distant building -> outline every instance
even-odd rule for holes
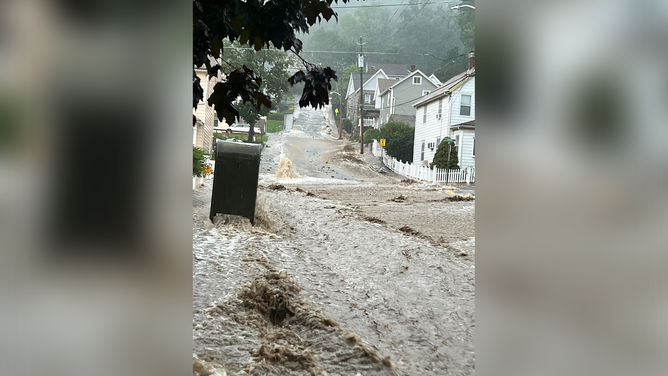
[[[387,79],[388,77],[382,69],[372,73],[363,74],[363,91],[364,127],[374,126],[374,121],[378,116],[379,110],[374,107],[375,100],[374,95],[378,79],[381,78]],[[360,91],[361,87],[359,73],[351,73],[346,98],[347,113],[348,117],[353,123],[353,134],[359,133],[359,129]]]
[[[212,106],[210,106],[205,102],[213,91],[215,84],[219,81],[219,77],[212,77],[207,74],[206,69],[203,67],[194,70],[199,80],[204,92],[204,99],[199,102],[196,109],[192,109],[197,122],[193,126],[193,146],[202,148],[206,151],[211,151],[213,146],[212,142],[214,125],[217,125],[217,118],[214,122],[214,116],[215,112]]]
[[[394,80],[399,80],[407,76],[410,72],[407,68],[407,66],[402,64],[377,63],[371,62],[367,62],[365,65],[366,72],[372,74],[380,70],[382,70],[389,79]]]
[[[379,80],[379,84],[377,87],[375,107],[379,110],[379,116],[376,124],[381,125],[387,123],[393,114],[410,116],[415,117],[415,109],[412,105],[423,97],[436,89],[437,85],[426,75],[419,70],[416,70],[411,73],[399,81],[385,80]]]

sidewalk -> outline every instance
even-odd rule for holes
[[[364,150],[364,154],[360,155],[360,158],[366,163],[372,166],[377,170],[381,168],[384,168],[386,172],[385,176],[397,179],[398,180],[403,180],[408,178],[396,173],[384,165],[381,158],[374,156],[371,150],[371,146],[365,146]]]

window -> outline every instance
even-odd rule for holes
[[[370,104],[371,100],[371,94],[365,94],[364,96],[364,100],[365,104]]]
[[[414,76],[413,79],[413,84],[417,85],[421,85],[422,79],[422,77],[420,76]]]
[[[473,137],[473,143],[472,156],[475,157],[475,137]]]
[[[373,127],[374,123],[374,119],[373,118],[365,117],[364,120],[364,127]]]
[[[423,90],[422,92],[422,96],[426,95],[430,93],[431,92],[427,90]]]
[[[426,123],[427,111],[427,106],[424,106],[423,111],[423,123]]]
[[[214,124],[214,128],[217,128],[219,125],[219,121],[217,116],[217,112],[215,110],[214,113],[214,121],[213,119]]]
[[[471,95],[462,95],[461,98],[460,115],[466,116],[470,116],[471,112]]]
[[[423,139],[421,146],[421,154],[420,161],[423,161],[424,160],[425,148],[425,142]]]
[[[460,135],[456,135],[455,138],[455,145],[458,149],[459,147],[459,145]]]

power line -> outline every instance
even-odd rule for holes
[[[344,9],[365,8],[388,7],[410,6],[423,5],[418,3],[416,4],[380,4],[360,6],[333,6],[330,8],[335,9]],[[436,4],[451,3],[451,1],[439,1],[437,2],[429,2],[423,4],[425,5]]]
[[[413,18],[404,24],[403,27],[398,30],[389,38],[391,38],[393,37],[405,28],[408,24],[414,20],[421,11],[422,10],[427,6],[425,5],[431,4],[429,3],[424,3],[423,7],[418,10]]]
[[[382,36],[383,31],[388,27],[392,20],[396,15],[399,9],[400,8],[397,8],[394,13],[387,22],[383,28],[378,34],[380,35],[378,36]],[[401,0],[403,1],[398,5],[401,6],[405,0]],[[379,38],[375,38],[374,40],[378,39]],[[409,5],[413,5],[415,4],[411,4]]]
[[[367,51],[363,54],[384,55],[397,55],[401,54],[404,55],[425,56],[429,56],[434,58],[438,60],[445,61],[453,58],[460,57],[466,55],[466,54],[457,55],[452,57],[444,58],[440,58],[433,55],[429,53],[421,53],[399,52],[377,52]],[[317,53],[340,54],[354,54],[358,55],[360,51],[329,51],[317,50],[302,50],[301,53]],[[234,47],[230,46],[225,49],[242,50],[254,50],[254,48],[248,47]]]

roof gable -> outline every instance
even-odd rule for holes
[[[386,91],[395,87],[410,79],[416,75],[420,75],[421,76],[428,82],[435,86],[436,86],[425,74],[418,69],[402,79],[398,81],[397,81],[383,92],[381,92],[381,95],[383,95],[385,91]]]
[[[363,87],[372,82],[374,78],[377,78],[381,73],[386,79],[388,78],[387,76],[382,69],[373,74],[368,78],[367,78],[363,76],[364,82]],[[354,92],[355,92],[359,91],[359,87],[357,88],[356,88]],[[367,90],[373,90],[371,89],[364,89]],[[359,82],[359,80],[356,81]],[[375,89],[376,88],[372,89],[375,90]]]
[[[435,90],[425,96],[413,105],[413,107],[418,107],[424,104],[445,96],[450,95],[452,91],[467,81],[471,77],[475,77],[475,68],[472,68],[457,75],[451,78],[442,85]]]
[[[379,91],[379,95],[382,95],[382,93],[386,92],[389,88],[397,82],[396,80],[392,79],[378,79],[377,88],[378,93]]]

